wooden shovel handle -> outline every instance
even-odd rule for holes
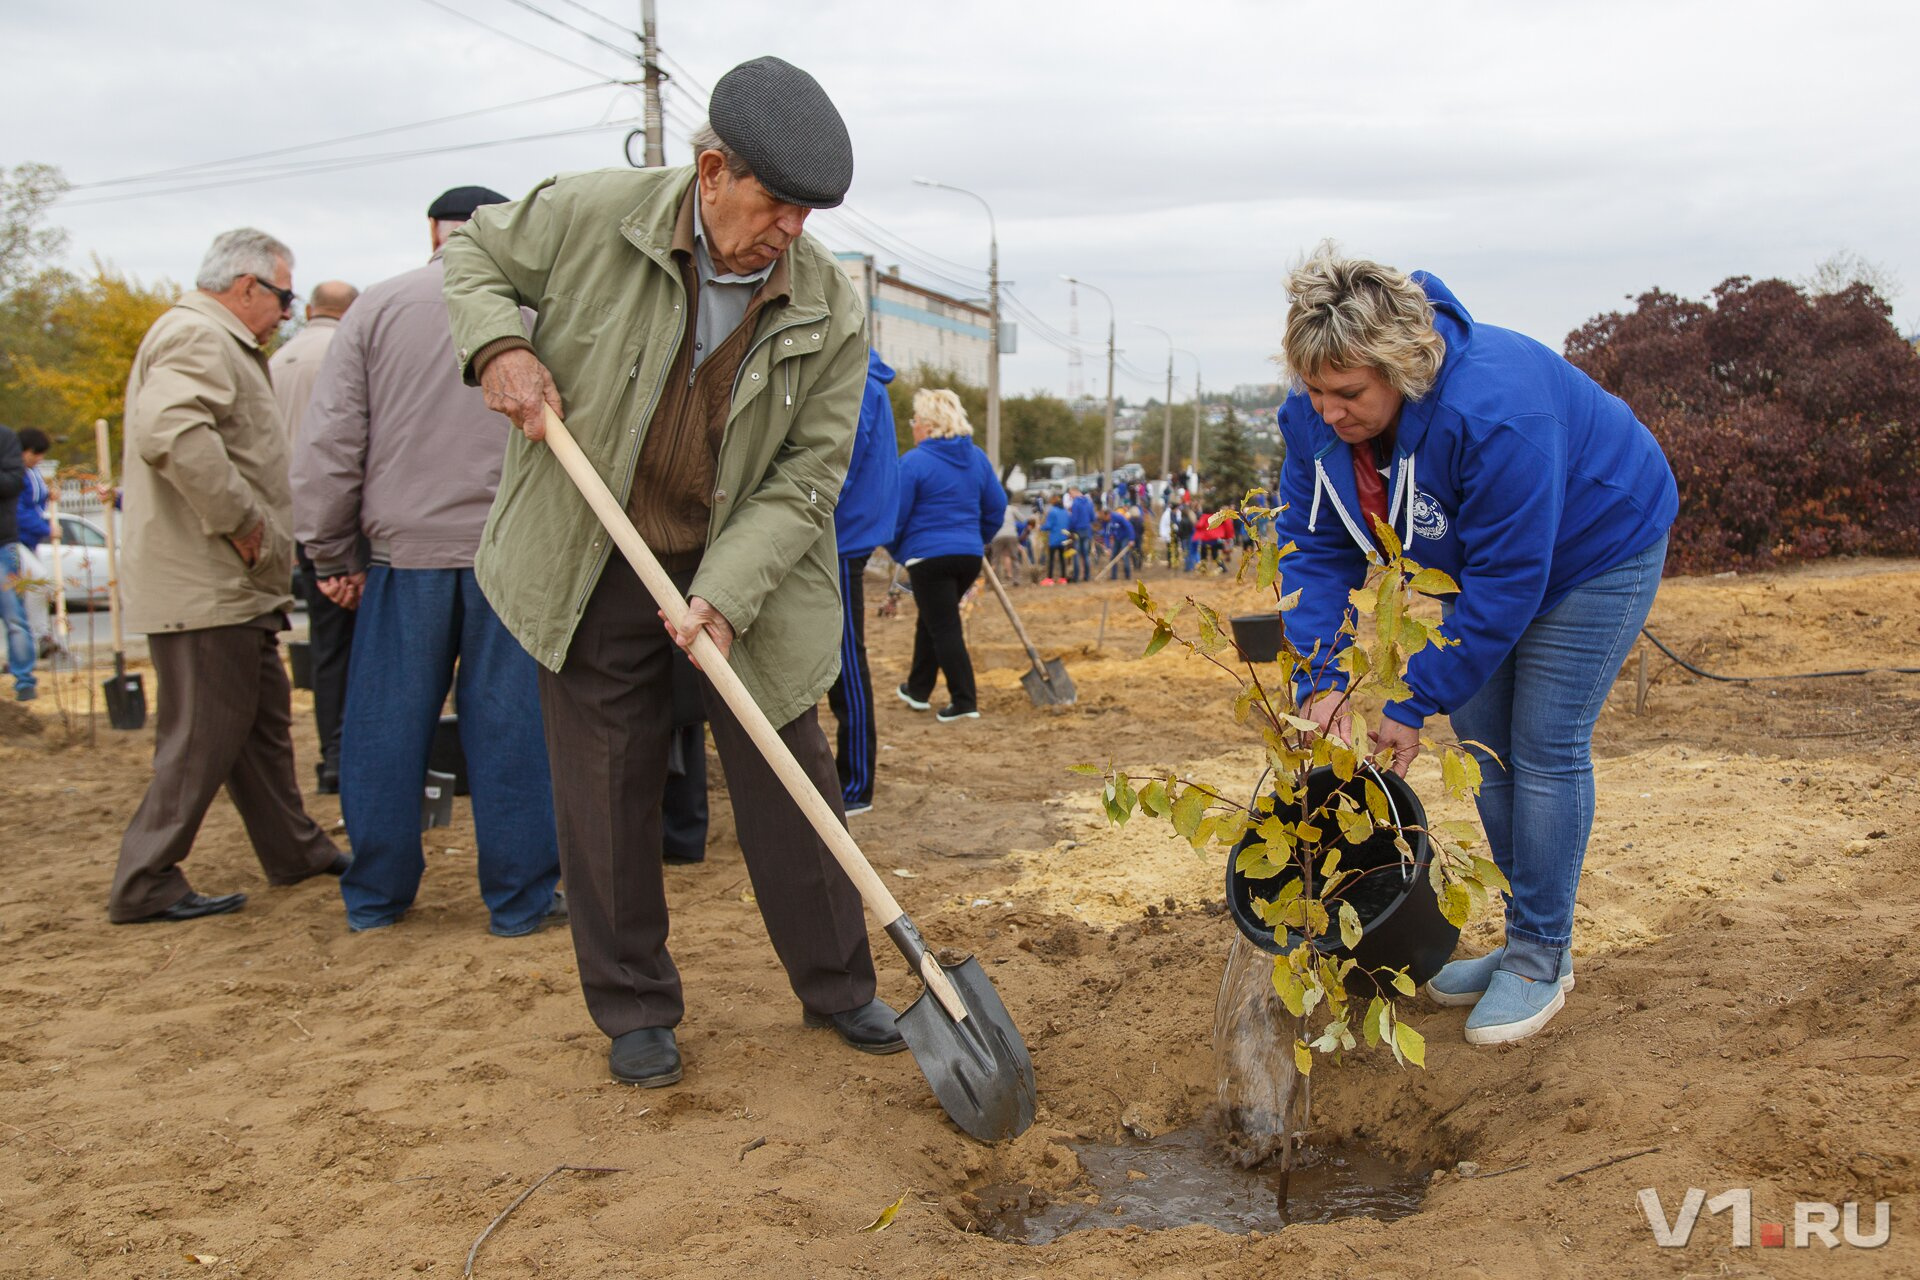
[[[120,603],[121,595],[117,572],[117,535],[113,501],[114,477],[109,428],[105,419],[97,419],[95,425],[100,477],[108,495],[102,521],[106,537],[109,607],[115,654],[123,654],[125,648],[122,630]]]
[[[904,912],[729,664],[703,629],[695,638],[691,655],[746,731],[877,918],[885,925],[901,917]],[[678,628],[689,606],[635,529],[632,522],[556,413],[546,408],[546,443],[671,623]],[[954,1021],[965,1021],[966,1007],[938,964],[922,965],[921,976]]]
[[[983,569],[988,582],[1000,602],[1035,668],[1041,672],[1043,680],[1047,678],[1042,657],[1030,639],[1001,582],[991,565],[990,559],[983,557]]]

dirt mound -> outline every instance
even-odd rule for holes
[[[17,742],[37,738],[42,735],[44,727],[39,717],[34,714],[28,706],[12,701],[0,701],[0,742]]]

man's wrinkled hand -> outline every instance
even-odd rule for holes
[[[698,667],[698,660],[694,657],[693,646],[696,636],[704,631],[715,644],[723,658],[729,656],[734,637],[733,627],[722,614],[703,598],[693,596],[679,628],[667,621],[663,611],[658,615],[676,643]]]
[[[562,410],[561,400],[550,372],[529,349],[517,348],[499,353],[487,363],[479,378],[487,407],[509,417],[530,441],[543,440],[546,430],[545,410],[550,406],[557,416]]]
[[[231,536],[227,539],[249,568],[253,567],[258,563],[265,535],[265,520],[259,520],[244,534]]]
[[[361,572],[319,579],[317,585],[324,596],[338,607],[348,610],[356,610],[363,596],[366,573]]]

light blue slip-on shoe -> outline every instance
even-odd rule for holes
[[[1564,1005],[1566,996],[1558,983],[1530,981],[1507,970],[1495,970],[1486,990],[1467,1019],[1464,1038],[1471,1044],[1499,1044],[1523,1039],[1541,1030]]]
[[[1447,1007],[1472,1006],[1480,1000],[1494,972],[1500,967],[1507,948],[1501,946],[1481,957],[1449,962],[1427,983],[1426,992],[1435,1004]],[[1570,950],[1563,952],[1559,980],[1560,991],[1571,991],[1575,984]]]

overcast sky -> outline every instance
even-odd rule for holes
[[[833,249],[866,249],[924,285],[984,295],[988,228],[974,201],[911,185],[922,174],[979,192],[997,215],[1002,271],[1019,303],[1060,332],[1069,328],[1067,272],[1105,288],[1118,306],[1122,397],[1140,400],[1160,389],[1167,343],[1139,323],[1158,325],[1199,358],[1208,387],[1274,379],[1286,265],[1325,236],[1357,254],[1440,273],[1479,319],[1520,329],[1558,348],[1570,329],[1653,285],[1697,297],[1730,274],[1800,276],[1842,248],[1883,266],[1908,287],[1893,303],[1903,329],[1920,328],[1920,72],[1920,10],[1911,4],[1727,2],[1332,3],[830,0],[658,0],[660,47],[682,74],[667,98],[671,163],[719,75],[742,59],[773,52],[813,72],[845,115],[857,153],[848,210],[809,223]],[[205,0],[7,0],[0,21],[9,74],[0,79],[0,163],[53,162],[79,187],[52,214],[70,232],[76,265],[95,254],[136,275],[189,281],[213,232],[251,223],[282,237],[297,252],[296,288],[330,277],[366,284],[424,260],[424,207],[444,187],[477,182],[516,196],[550,172],[622,164],[625,127],[212,188],[202,184],[278,170],[198,172],[164,183],[87,186],[490,107],[636,74],[634,62],[509,0],[341,0],[294,6]],[[637,93],[612,85],[473,118],[248,163],[345,159],[580,129],[639,116]],[[1067,390],[1068,357],[1010,304],[1022,345],[1002,366],[1007,391]],[[625,49],[639,0],[523,0]],[[1105,304],[1083,290],[1079,321],[1087,391],[1104,390]],[[582,65],[573,67],[478,27],[461,13]],[[1191,394],[1193,361],[1180,359],[1176,396]]]

